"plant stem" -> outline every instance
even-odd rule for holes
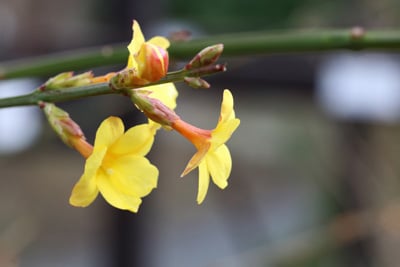
[[[92,85],[49,90],[45,91],[35,90],[34,92],[24,95],[0,99],[0,108],[11,107],[16,106],[37,105],[41,102],[59,102],[77,99],[86,97],[109,94],[124,94],[125,89],[117,90],[111,88],[108,83],[97,83]],[[170,72],[163,78],[155,82],[139,86],[141,88],[165,83],[182,81],[186,77],[194,77],[207,76],[219,72],[225,71],[225,66],[218,64],[216,65],[211,65],[195,69],[187,70],[183,69],[175,72]],[[125,88],[128,89],[133,89],[138,87],[134,87],[132,88]]]
[[[216,36],[212,36],[187,42],[174,43],[169,50],[170,54],[174,57],[179,58],[183,58],[189,54],[211,44],[220,43],[224,44],[223,56],[237,56],[261,54],[287,53],[329,51],[341,49],[354,50],[372,49],[383,50],[393,49],[400,50],[400,31],[366,31],[360,27],[356,27],[348,30],[330,30],[286,31],[264,32],[253,32],[234,34],[228,34]]]
[[[119,45],[108,45],[106,46],[84,49],[80,49],[57,53],[50,54],[36,57],[19,59],[0,63],[0,79],[7,79],[25,77],[48,76],[60,73],[60,72],[87,69],[98,66],[120,64],[127,60],[128,54],[126,47]]]
[[[218,43],[224,43],[224,57],[260,54],[285,53],[322,51],[327,51],[341,49],[360,50],[364,49],[387,50],[400,50],[400,30],[382,31],[365,31],[359,27],[354,29],[330,30],[296,31],[254,32],[219,35],[205,37],[184,42],[173,42],[169,50],[171,59],[179,60],[188,59],[205,47]],[[51,54],[44,56],[0,63],[0,78],[5,79],[32,76],[50,76],[65,71],[88,69],[98,66],[126,63],[128,52],[125,45],[118,44],[88,49],[71,51],[64,53]]]

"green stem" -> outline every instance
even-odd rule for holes
[[[45,55],[36,57],[19,59],[0,63],[0,79],[6,79],[26,77],[49,76],[57,74],[66,71],[72,71],[92,68],[98,66],[120,64],[125,61],[127,61],[128,54],[126,46],[118,45],[109,45],[105,46],[85,49],[81,49],[64,52]]]
[[[228,57],[233,56],[237,56],[261,54],[288,53],[308,52],[338,50],[340,49],[355,50],[371,49],[378,50],[400,50],[400,30],[384,31],[365,31],[362,28],[356,27],[348,30],[323,30],[262,32],[253,32],[234,34],[228,34],[216,36],[212,36],[187,42],[174,43],[169,50],[172,57],[183,58],[193,52],[212,44],[219,43],[224,43],[224,48],[223,55]]]
[[[188,59],[205,47],[218,43],[224,43],[224,57],[236,56],[260,54],[283,53],[325,51],[341,49],[358,50],[367,49],[400,50],[400,30],[382,31],[365,31],[359,28],[352,29],[332,30],[296,31],[256,32],[230,34],[210,36],[183,42],[173,42],[169,50],[171,59],[179,60]],[[32,76],[50,76],[64,71],[79,70],[100,66],[126,63],[128,52],[125,45],[118,44],[82,50],[77,50],[64,53],[54,54],[28,59],[0,63],[0,78],[5,79]]]
[[[111,88],[108,83],[99,83],[91,85],[50,90],[46,91],[35,90],[35,91],[29,94],[19,96],[0,99],[0,108],[11,107],[16,106],[37,105],[41,102],[59,102],[72,100],[86,97],[109,94],[124,94],[124,89],[116,90]],[[155,82],[140,86],[141,88],[165,83],[182,81],[186,77],[192,77],[207,76],[218,72],[225,71],[225,66],[217,64],[218,65],[211,65],[195,69],[187,70],[184,69],[179,71],[169,73],[163,78]],[[129,90],[134,88],[125,88]]]

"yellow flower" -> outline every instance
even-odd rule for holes
[[[207,192],[211,175],[212,181],[223,190],[228,185],[227,181],[231,172],[232,162],[229,150],[225,144],[239,125],[241,121],[235,117],[235,113],[233,109],[233,98],[231,92],[226,89],[224,91],[219,120],[215,129],[211,130],[206,130],[198,128],[179,119],[173,122],[172,127],[190,141],[191,141],[198,151],[191,159],[187,165],[181,176],[183,176],[187,174],[197,167],[199,167],[199,188],[197,198],[199,204],[203,202]]]
[[[70,199],[70,204],[74,206],[85,207],[92,203],[100,192],[107,202],[111,205],[119,209],[137,212],[142,200],[140,199],[148,194],[157,186],[158,169],[147,160],[145,156],[149,151],[154,141],[154,132],[148,124],[142,124],[131,128],[124,133],[124,126],[121,120],[117,117],[110,117],[103,121],[97,131],[93,151],[87,159],[83,174],[74,187]]]
[[[159,36],[155,36],[146,42],[140,27],[135,19],[132,26],[133,34],[133,38],[128,46],[129,54],[126,70],[124,73],[120,73],[119,83],[131,85],[142,85],[159,80],[160,79],[165,76],[168,70],[169,60],[168,53],[166,50],[170,44],[166,38]]]
[[[113,88],[117,89],[135,87],[157,81],[166,75],[168,70],[169,60],[167,49],[170,44],[167,38],[160,36],[156,36],[147,41],[146,41],[139,25],[136,20],[133,20],[132,28],[133,34],[132,39],[128,47],[129,53],[127,65],[124,69],[116,73],[109,73],[103,76],[95,77],[92,79],[92,83],[109,82]]]

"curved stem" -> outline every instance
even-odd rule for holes
[[[332,30],[296,31],[254,32],[219,35],[205,37],[184,42],[173,42],[169,50],[170,58],[177,60],[188,59],[205,47],[219,42],[224,44],[224,56],[228,57],[235,56],[261,54],[324,51],[341,49],[360,50],[365,49],[400,50],[400,30],[382,31],[366,31],[360,28]],[[49,76],[63,71],[78,70],[113,64],[125,64],[128,54],[126,45],[118,44],[87,49],[71,51],[64,53],[53,54],[34,58],[0,63],[0,79],[5,79],[32,76]]]
[[[29,94],[19,96],[0,99],[0,108],[16,106],[36,105],[43,101],[44,102],[59,102],[77,99],[87,97],[108,94],[124,94],[124,89],[116,90],[111,88],[108,83],[98,83],[93,85],[66,88],[43,91],[37,90]],[[225,71],[225,66],[218,64],[216,65],[211,65],[195,69],[187,70],[184,69],[179,71],[169,73],[163,78],[156,82],[150,83],[146,85],[142,85],[137,87],[146,87],[165,83],[182,81],[186,77],[194,77],[207,76],[218,72]],[[128,89],[135,89],[133,88],[125,88]]]

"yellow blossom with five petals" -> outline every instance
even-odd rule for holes
[[[110,117],[103,121],[97,131],[93,150],[89,157],[87,158],[83,174],[74,187],[70,199],[70,204],[74,206],[85,207],[92,203],[100,192],[107,202],[111,205],[119,209],[137,212],[142,200],[140,199],[148,194],[157,186],[158,173],[158,169],[153,165],[149,161],[145,156],[149,151],[154,141],[154,130],[147,124],[142,124],[131,128],[124,133],[124,126],[120,118],[116,117]]]
[[[240,123],[239,119],[235,117],[233,97],[230,91],[226,89],[223,94],[223,100],[221,106],[221,111],[218,123],[215,129],[211,130],[200,129],[179,119],[172,124],[172,128],[176,130],[190,141],[197,148],[197,152],[190,160],[182,174],[183,177],[197,167],[199,167],[199,186],[197,198],[198,204],[202,203],[206,195],[209,186],[210,176],[215,184],[223,190],[227,185],[227,181],[231,172],[232,164],[231,156],[228,148],[225,144],[229,139]]]

